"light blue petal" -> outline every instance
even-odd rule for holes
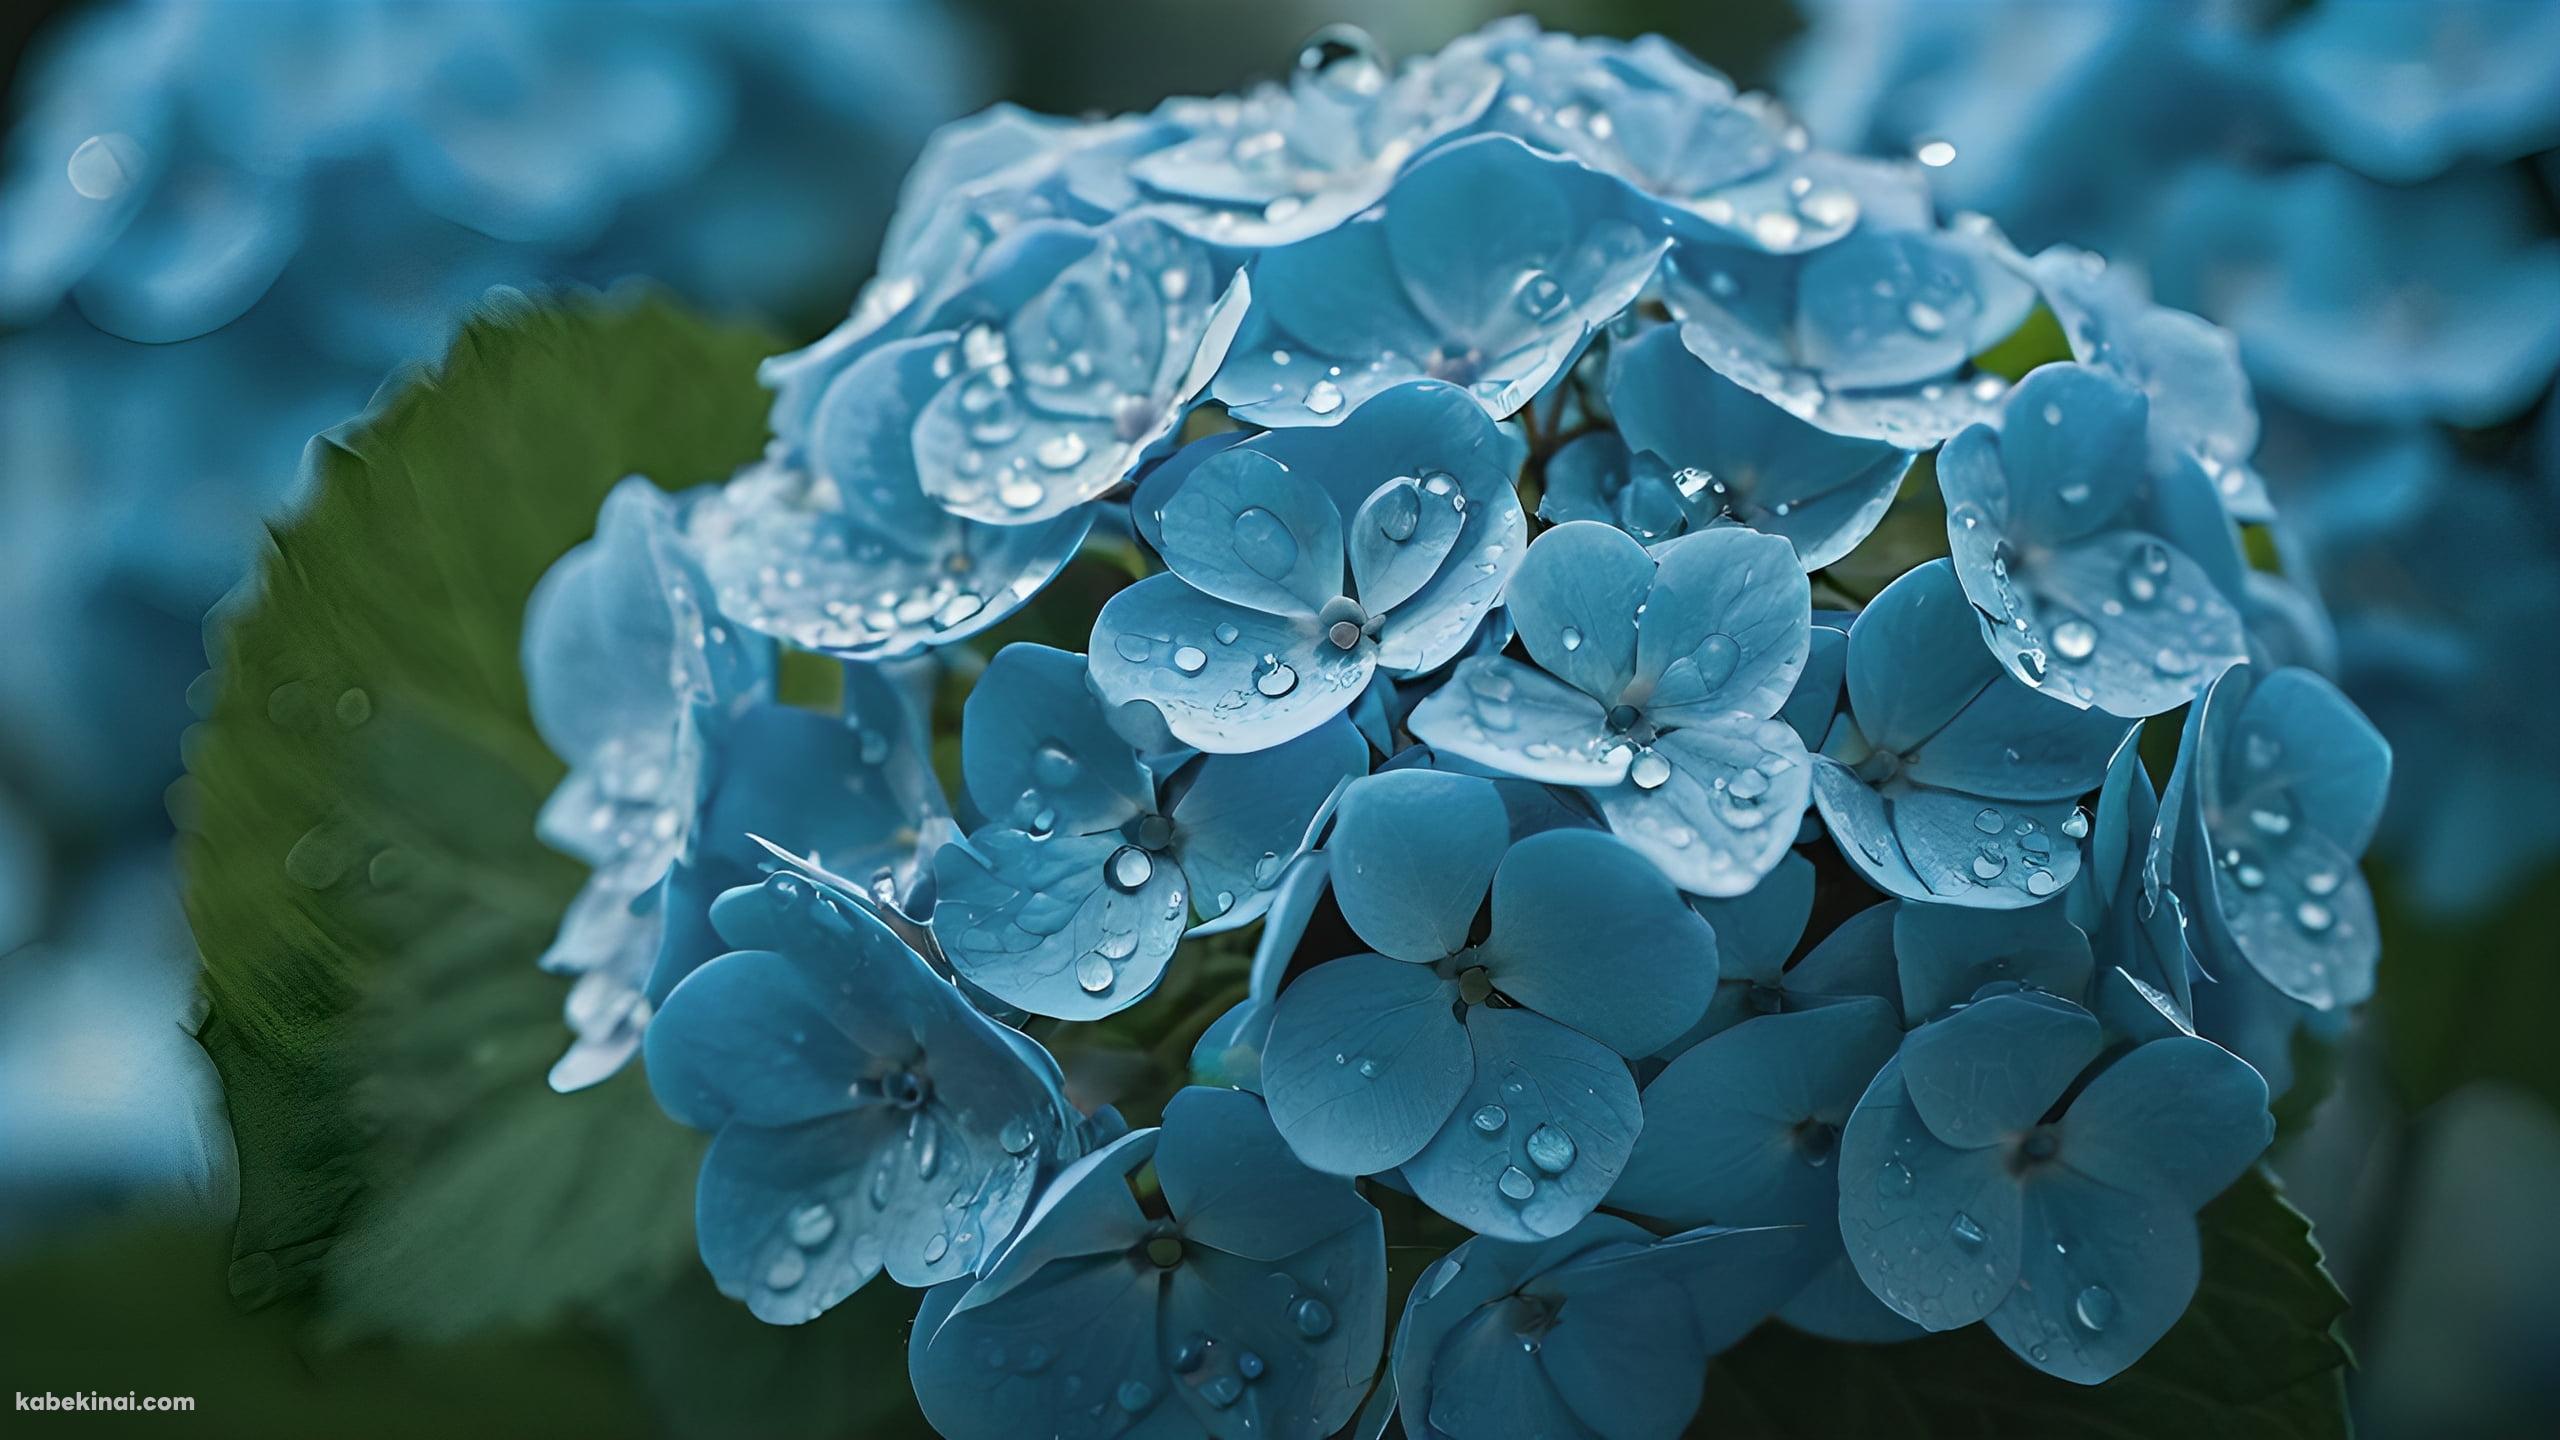
[[[1498,792],[1492,783],[1471,777],[1408,769],[1384,772],[1356,783],[1344,792],[1327,845],[1334,896],[1353,932],[1384,955],[1425,965],[1465,949],[1473,922],[1509,843],[1509,823]]]
[[[1059,1430],[1061,1417],[1073,1416],[1092,1427],[1063,1433],[1130,1440],[1183,1440],[1199,1429],[1169,1393],[1159,1330],[1161,1280],[1155,1271],[1114,1258],[1052,1265],[1039,1281],[996,1302],[946,1314],[948,1286],[930,1295],[909,1337],[909,1376],[919,1405],[937,1433],[955,1440],[999,1440]],[[1096,1402],[1106,1407],[1103,1417],[1089,1416]],[[1122,1405],[1123,1398],[1141,1401],[1134,1411]]]
[[[1818,1271],[1813,1279],[1778,1310],[1778,1318],[1791,1327],[1822,1338],[1860,1344],[1887,1344],[1915,1339],[1927,1333],[1883,1304],[1866,1286],[1846,1252]]]
[[[1184,1238],[1247,1260],[1278,1262],[1362,1225],[1374,1234],[1379,1218],[1347,1178],[1309,1170],[1295,1157],[1270,1120],[1261,1100],[1240,1091],[1185,1087],[1168,1102],[1155,1164],[1166,1205],[1182,1224]]]
[[[2080,706],[2094,706],[2132,717],[2162,713],[2191,699],[2207,678],[2246,658],[2246,637],[2237,611],[2188,552],[2142,531],[2119,530],[2061,546],[2042,561],[2013,568],[2010,587],[1986,592],[1968,572],[1967,590],[1986,611],[1985,636],[2015,675],[2037,677],[2044,693]]]
[[[1412,597],[1437,573],[1452,552],[1466,523],[1463,498],[1454,483],[1444,480],[1435,491],[1413,476],[1388,479],[1360,503],[1348,527],[1347,544],[1356,594],[1366,608],[1380,614]]]
[[[2064,917],[2059,902],[2049,901],[2020,910],[1989,911],[1913,902],[1899,905],[1894,921],[1894,939],[1904,1014],[1926,1019],[1970,1000],[1984,985],[2006,982],[2080,1003],[2086,1001],[2095,968],[2088,938]]]
[[[1676,494],[1792,543],[1804,571],[1819,569],[1846,555],[1879,524],[1911,462],[1911,453],[1881,442],[1827,433],[1716,373],[1683,346],[1677,327],[1661,325],[1611,352],[1608,385],[1610,405],[1627,448],[1652,453],[1669,472]],[[1550,493],[1562,482],[1570,504],[1582,482],[1561,452],[1548,468]],[[1579,514],[1554,518],[1615,518],[1606,514]]]
[[[1695,898],[1690,905],[1709,922],[1717,937],[1721,979],[1774,983],[1804,933],[1815,899],[1815,869],[1802,855],[1790,853],[1751,890],[1727,899]]]
[[[723,956],[691,974],[668,998],[647,1029],[648,1075],[659,1102],[677,1121],[710,1130],[735,1120],[767,1126],[788,1126],[848,1111],[856,1102],[847,1091],[847,1080],[865,1073],[869,1042],[895,1042],[895,1024],[860,1014],[836,988],[837,978],[805,959],[767,950],[743,950]]]
[[[2297,819],[2347,853],[2360,855],[2369,843],[2387,797],[2391,772],[2391,748],[2372,724],[2332,682],[2306,669],[2279,669],[2243,686],[2246,694],[2232,730],[2217,736],[2216,763],[2208,773],[2216,810],[2249,820],[2250,827],[2264,833]],[[2263,807],[2279,821],[2262,820],[2253,813]]]
[[[1622,734],[1608,728],[1606,705],[1543,671],[1499,655],[1470,656],[1411,713],[1407,723],[1416,738],[1499,772],[1554,784],[1613,785],[1626,774],[1634,752]]]
[[[1326,963],[1296,978],[1280,993],[1261,1069],[1272,1120],[1303,1162],[1328,1174],[1363,1175],[1390,1169],[1409,1161],[1447,1121],[1475,1072],[1468,1032],[1455,1016],[1456,986],[1421,966],[1372,955],[1357,955]]]
[[[2149,404],[2142,392],[2091,369],[2070,363],[2041,366],[2021,380],[2004,400],[1996,447],[2009,484],[2003,530],[2020,546],[2055,546],[2091,535],[2119,515],[2144,480]],[[1960,500],[1951,491],[1947,496],[1951,519]]]
[[[1311,617],[1345,588],[1343,517],[1320,486],[1248,445],[1209,455],[1162,504],[1156,521],[1167,566],[1199,590],[1232,603],[1278,615]]]
[[[1530,836],[1509,847],[1492,882],[1492,933],[1470,957],[1487,968],[1496,991],[1631,1058],[1648,1054],[1695,1023],[1715,986],[1718,971],[1715,933],[1638,851],[1609,835],[1593,830],[1554,830]]]
[[[2079,1384],[2098,1384],[2130,1366],[2183,1315],[2201,1277],[2197,1228],[2185,1208],[2156,1194],[2123,1192],[2057,1167],[2040,1172],[2026,1188],[2026,1240],[2017,1287],[1988,1318],[1989,1327],[2019,1356],[2042,1371]]]
[[[1539,666],[1607,706],[1617,704],[1638,675],[1638,616],[1655,581],[1655,562],[1635,540],[1611,526],[1581,521],[1552,528],[1532,543],[1504,598],[1522,643]]]
[[[1096,1020],[1136,1004],[1155,988],[1177,946],[1189,915],[1186,877],[1169,855],[1139,852],[1114,831],[1036,837],[1014,829],[992,828],[975,833],[966,845],[946,845],[936,857],[933,932],[955,969],[971,983],[1019,1010],[1066,1019]]]
[[[1818,750],[1827,738],[1844,693],[1848,646],[1847,629],[1817,623],[1812,629],[1806,665],[1793,692],[1777,716],[1795,730],[1808,751]]]
[[[1154,809],[1154,787],[1131,747],[1111,728],[1106,713],[1086,684],[1085,658],[1041,645],[1008,644],[989,663],[963,706],[962,771],[968,793],[981,812],[998,822],[1034,833],[1084,834]]]
[[[1894,1312],[1928,1330],[1951,1330],[1983,1318],[2000,1306],[2017,1282],[2027,1241],[2019,1183],[2008,1173],[2009,1158],[2002,1148],[1956,1149],[1938,1140],[1913,1106],[1897,1061],[1889,1062],[1861,1100],[1841,1138],[1839,1226],[1852,1264],[1871,1292]]]
[[[1645,853],[1681,889],[1705,896],[1733,896],[1747,891],[1783,859],[1795,841],[1812,785],[1812,767],[1795,732],[1781,722],[1725,713],[1662,735],[1650,751],[1667,763],[1667,771],[1655,772],[1640,759],[1629,767],[1628,780],[1596,796],[1615,833]],[[1659,773],[1663,782],[1649,788],[1641,782]]]
[[[1402,1169],[1419,1199],[1482,1235],[1523,1242],[1563,1234],[1591,1212],[1616,1181],[1643,1121],[1634,1083],[1624,1061],[1602,1044],[1530,1011],[1477,1006],[1468,1011],[1465,1028],[1474,1050],[1472,1076],[1444,1126]]]
[[[2103,1040],[2096,1018],[2075,1004],[2028,992],[2008,992],[1980,1000],[1913,1031],[1903,1046],[1899,1069],[1912,1105],[1938,1140],[1965,1149],[1993,1146],[2036,1125],[2101,1051]]]
[[[702,1259],[723,1294],[743,1300],[758,1319],[775,1324],[804,1324],[861,1288],[883,1268],[879,1223],[906,1215],[912,1196],[903,1192],[889,1197],[897,1206],[886,1216],[865,1207],[861,1191],[874,1153],[886,1161],[893,1117],[883,1110],[846,1112],[777,1129],[742,1123],[723,1127],[705,1155],[696,1198],[695,1227]],[[795,1223],[803,1235],[824,1233],[818,1243],[804,1247],[792,1237]],[[847,1218],[869,1223],[858,1238]]]
[[[2139,1046],[2100,1072],[2071,1104],[2063,1120],[2066,1141],[2061,1158],[2076,1171],[2121,1191],[2162,1194],[2193,1211],[2217,1196],[2264,1153],[2274,1136],[2266,1083],[2249,1064],[2207,1040],[2180,1035]]]
[[[1640,702],[1649,720],[1665,727],[1730,713],[1760,718],[1774,715],[1792,691],[1803,668],[1810,645],[1810,588],[1784,539],[1738,527],[1717,527],[1664,543],[1653,554],[1658,567],[1639,624],[1637,676],[1648,692]]]
[[[1385,1332],[1386,1262],[1380,1219],[1371,1210],[1362,1222],[1278,1262],[1248,1260],[1214,1249],[1189,1246],[1165,1293],[1163,1336],[1170,1346],[1198,1346],[1202,1361],[1189,1371],[1169,1368],[1169,1377],[1198,1429],[1218,1440],[1259,1440],[1265,1436],[1328,1440],[1356,1413],[1378,1368]],[[1312,1317],[1324,1323],[1320,1334],[1307,1333]]]
[[[1814,758],[1813,796],[1843,855],[1875,886],[1901,898],[1991,909],[2013,909],[2035,904],[2066,889],[2079,870],[2079,847],[2054,840],[2077,807],[2068,801],[1988,804],[1981,797],[1897,783],[1884,795],[1859,781],[1852,770],[1829,757]]]
[[[1643,1089],[1644,1131],[1607,1202],[1612,1208],[1675,1224],[1801,1223],[1832,1231],[1840,1182],[1834,1169],[1839,1133],[1868,1086],[1902,1041],[1900,1019],[1886,1001],[1851,1000],[1806,1010],[1757,1016],[1709,1038],[1673,1061]]]
[[[1892,928],[1899,907],[1890,902],[1866,906],[1839,923],[1814,949],[1788,969],[1780,979],[1789,999],[1823,1000],[1856,997],[1878,998],[1899,1005]]]
[[[1377,648],[1364,640],[1348,651],[1331,643],[1315,620],[1272,616],[1204,596],[1177,576],[1152,576],[1120,591],[1106,602],[1095,623],[1090,664],[1093,686],[1114,706],[1145,704],[1159,711],[1171,733],[1185,744],[1213,754],[1262,750],[1306,733],[1346,709],[1367,685],[1377,662]]]
[[[1976,695],[1932,735],[1907,754],[1901,772],[1910,782],[1983,796],[2024,801],[2058,800],[2077,797],[2099,787],[2109,765],[2132,728],[2132,723],[2106,711],[2077,708],[2006,675],[1993,675]]]
[[[1173,809],[1173,854],[1193,886],[1192,903],[1201,915],[1226,918],[1260,914],[1287,869],[1301,851],[1323,804],[1347,781],[1366,773],[1368,745],[1348,721],[1338,716],[1302,737],[1252,755],[1204,756]]]
[[[1998,676],[1998,664],[1981,648],[1979,627],[1950,563],[1932,560],[1893,581],[1860,612],[1850,630],[1845,679],[1849,707],[1866,739],[1878,749],[1905,753],[1917,749]]]

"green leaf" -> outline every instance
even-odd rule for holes
[[[2286,1202],[2273,1178],[2260,1169],[2245,1177],[2201,1213],[2204,1278],[2187,1315],[2135,1366],[2104,1385],[2082,1388],[2027,1367],[1981,1325],[1897,1345],[1863,1346],[1821,1340],[1770,1324],[1715,1361],[1696,1433],[1743,1440],[1852,1435],[2040,1440],[2116,1440],[2172,1434],[2184,1440],[2343,1440],[2350,1432],[2343,1385],[2349,1355],[2336,1330],[2347,1303],[2327,1273],[2306,1220]]]

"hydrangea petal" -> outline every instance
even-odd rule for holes
[[[2121,1191],[2070,1172],[2047,1170],[2027,1185],[2025,1200],[2026,1246],[2017,1286],[1987,1318],[1991,1330],[2032,1366],[2078,1384],[2097,1384],[2116,1375],[2143,1355],[2184,1314],[2200,1280],[2201,1264],[2196,1225],[2185,1208],[2157,1194]]]
[[[1181,742],[1211,753],[1231,753],[1263,749],[1305,733],[1348,708],[1368,683],[1377,662],[1376,647],[1364,643],[1347,650],[1331,644],[1315,620],[1273,616],[1203,596],[1177,575],[1152,576],[1116,593],[1096,618],[1089,664],[1094,686],[1111,704],[1150,704]]]
[[[1239,605],[1277,615],[1311,617],[1343,589],[1345,560],[1342,516],[1322,488],[1248,445],[1207,456],[1164,503],[1158,517],[1159,545],[1170,569],[1202,592]]]
[[[1840,1154],[1840,1227],[1853,1267],[1878,1299],[1900,1316],[1932,1331],[1951,1330],[1984,1318],[2000,1306],[2018,1281],[2027,1243],[2023,1200],[2001,1148],[1957,1149],[1939,1140],[1912,1104],[1897,1059],[1881,1070],[1843,1132]]]
[[[1156,1170],[1168,1208],[1182,1219],[1185,1238],[1246,1260],[1277,1262],[1356,1226],[1377,1227],[1377,1212],[1359,1197],[1347,1178],[1311,1171],[1298,1162],[1268,1117],[1262,1101],[1238,1091],[1187,1087],[1167,1104],[1165,1131],[1156,1148]]]
[[[1035,836],[1010,828],[977,831],[966,845],[946,845],[936,856],[934,934],[960,974],[993,996],[1031,1013],[1077,1020],[1097,1020],[1139,1002],[1158,984],[1186,926],[1188,889],[1182,870],[1168,857],[1139,855],[1147,861],[1132,885],[1114,862],[1127,846],[1115,832]]]
[[[1646,1055],[1696,1022],[1716,984],[1716,936],[1666,879],[1635,850],[1609,835],[1589,830],[1555,830],[1529,836],[1509,847],[1492,881],[1492,934],[1470,957],[1485,965],[1496,991],[1629,1057]]]
[[[1556,784],[1601,785],[1617,783],[1627,772],[1634,751],[1607,727],[1607,706],[1543,671],[1499,655],[1478,655],[1462,660],[1447,682],[1426,697],[1407,719],[1415,737],[1505,774]]]
[[[1353,932],[1384,955],[1425,964],[1459,953],[1466,946],[1472,925],[1510,840],[1508,820],[1495,785],[1472,777],[1411,769],[1387,771],[1353,785],[1343,795],[1327,845],[1334,896]]]
[[[1505,595],[1505,603],[1521,640],[1538,666],[1607,706],[1617,703],[1638,675],[1638,616],[1655,581],[1655,562],[1634,539],[1612,527],[1589,522],[1560,525],[1542,534],[1529,548]]]
[[[1811,645],[1809,585],[1784,539],[1737,527],[1717,527],[1664,543],[1653,554],[1657,567],[1638,627],[1636,673],[1651,691],[1642,703],[1648,718],[1665,727],[1730,713],[1758,717],[1774,715],[1793,690]]]
[[[1903,1046],[1899,1069],[1913,1108],[1943,1143],[1965,1149],[1989,1146],[2035,1125],[2098,1055],[2104,1040],[2095,1018],[2077,1005],[2029,992],[2009,992],[1980,1000],[1915,1030]]]
[[[1457,1105],[1475,1070],[1468,1033],[1455,1016],[1456,986],[1421,966],[1373,955],[1357,955],[1325,963],[1296,978],[1279,995],[1261,1070],[1273,1121],[1302,1162],[1318,1170],[1345,1175],[1373,1174],[1405,1163],[1423,1149]]]
[[[1402,1170],[1424,1203],[1483,1235],[1522,1242],[1563,1234],[1592,1211],[1619,1175],[1643,1121],[1635,1087],[1624,1061],[1602,1044],[1529,1010],[1474,1006],[1464,1024],[1474,1052],[1473,1072],[1447,1123]]]
[[[1263,911],[1285,871],[1305,846],[1309,829],[1328,799],[1348,780],[1366,773],[1368,744],[1345,718],[1337,717],[1298,738],[1250,755],[1205,756],[1171,811],[1176,831],[1172,851],[1193,888],[1192,901],[1198,913],[1223,919],[1248,918]]]
[[[1659,736],[1651,750],[1669,763],[1663,782],[1648,789],[1632,764],[1627,781],[1597,794],[1614,833],[1641,850],[1683,890],[1706,896],[1733,896],[1747,891],[1783,859],[1795,841],[1813,783],[1812,766],[1796,733],[1782,722],[1726,713]]]
[[[2264,1153],[2274,1138],[2267,1083],[2250,1065],[2208,1040],[2176,1036],[2139,1046],[2100,1072],[2072,1102],[2063,1120],[2065,1163],[2096,1181],[2124,1192],[2160,1192],[2193,1211],[2217,1196]]]
[[[1130,746],[1115,731],[1087,685],[1084,657],[1038,645],[1008,645],[989,662],[963,707],[962,774],[970,797],[990,819],[1034,833],[1061,831],[1079,834],[1110,826],[1153,806],[1153,785]]]
[[[1672,1223],[1796,1223],[1833,1228],[1839,1181],[1832,1169],[1840,1128],[1903,1038],[1898,1015],[1882,1000],[1850,1000],[1805,1010],[1757,1016],[1709,1038],[1671,1062],[1643,1091],[1644,1126],[1625,1170],[1607,1200],[1612,1208]]]

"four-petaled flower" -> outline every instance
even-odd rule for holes
[[[716,1134],[703,1160],[697,1199],[697,1237],[703,1260],[722,1290],[768,1321],[798,1324],[826,1311],[885,1268],[899,1284],[922,1287],[969,1275],[1014,1229],[1046,1164],[1071,1158],[1081,1130],[1046,1054],[984,1015],[863,906],[799,875],[779,874],[716,901],[712,921],[735,950],[701,967],[677,986],[647,1032],[647,1068],[654,1094],[672,1117]]]
[[[1589,521],[1552,528],[1532,544],[1506,596],[1506,606],[1535,666],[1500,656],[1473,656],[1411,714],[1415,735],[1456,755],[1522,778],[1591,789],[1614,831],[1687,891],[1716,897],[1742,893],[1775,866],[1794,842],[1811,783],[1803,742],[1775,717],[1805,668],[1811,642],[1808,585],[1793,548],[1783,539],[1735,526],[1712,527],[1666,543],[1651,553],[1620,531]]]

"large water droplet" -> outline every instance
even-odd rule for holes
[[[1996,808],[1985,807],[1978,812],[1974,819],[1975,828],[1983,834],[1994,835],[2001,833],[2005,823],[2005,816]]]
[[[1578,651],[1583,642],[1583,635],[1576,627],[1566,626],[1560,630],[1559,638],[1564,650],[1568,652]]]
[[[1552,1125],[1542,1124],[1532,1131],[1525,1143],[1526,1156],[1540,1170],[1550,1175],[1560,1174],[1572,1165],[1577,1155],[1576,1144],[1565,1131]]]
[[[1077,983],[1086,993],[1099,994],[1110,989],[1115,979],[1115,973],[1110,962],[1099,954],[1089,952],[1078,959],[1075,968]]]
[[[1299,546],[1286,526],[1274,513],[1262,507],[1254,506],[1239,511],[1233,522],[1233,545],[1238,558],[1259,575],[1276,580],[1287,576],[1298,559]]]
[[[1146,851],[1135,846],[1123,845],[1113,852],[1107,865],[1107,875],[1111,885],[1124,892],[1134,892],[1148,883],[1154,872],[1154,862]]]
[[[1388,540],[1400,544],[1409,540],[1417,530],[1420,513],[1420,500],[1415,483],[1410,477],[1392,481],[1392,486],[1377,501],[1372,512],[1380,533]]]
[[[793,1242],[804,1247],[813,1247],[823,1244],[833,1233],[836,1227],[834,1215],[829,1207],[821,1203],[811,1203],[795,1209],[788,1218],[787,1227],[789,1235]]]
[[[1472,1126],[1479,1131],[1488,1135],[1499,1133],[1507,1123],[1507,1111],[1499,1105],[1488,1104],[1479,1108],[1471,1118]]]
[[[1986,1236],[1982,1227],[1967,1214],[1958,1211],[1951,1222],[1949,1234],[1956,1244],[1969,1252],[1979,1250],[1985,1242]]]
[[[1305,400],[1306,408],[1315,415],[1324,416],[1332,414],[1342,408],[1343,396],[1338,386],[1329,380],[1320,380],[1310,387]]]
[[[1286,695],[1294,689],[1298,680],[1297,672],[1289,665],[1267,655],[1255,675],[1255,685],[1258,692],[1268,698],[1278,698]]]
[[[2103,1286],[2091,1285],[2080,1291],[2073,1303],[2073,1315],[2078,1322],[2093,1333],[2104,1331],[2114,1318],[2118,1308],[2116,1298]]]
[[[122,194],[138,179],[144,167],[144,155],[138,143],[122,133],[107,133],[86,138],[74,149],[67,162],[67,176],[76,193],[90,200],[110,200]]]
[[[807,1261],[798,1250],[784,1250],[771,1262],[765,1276],[768,1288],[779,1291],[788,1290],[798,1285],[807,1273]]]
[[[1655,751],[1648,749],[1638,755],[1629,766],[1628,778],[1641,789],[1652,790],[1664,785],[1671,776],[1672,768],[1668,760]]]
[[[1173,662],[1176,668],[1186,675],[1196,675],[1204,668],[1207,660],[1205,652],[1198,647],[1185,645],[1176,649],[1173,656]]]
[[[1725,684],[1734,674],[1741,658],[1739,644],[1729,635],[1719,632],[1708,635],[1691,656],[1697,672],[1698,682],[1706,689],[1711,691]]]
[[[1525,1172],[1514,1166],[1507,1166],[1500,1174],[1497,1181],[1497,1187],[1502,1195],[1516,1202],[1524,1202],[1533,1197],[1536,1189],[1535,1181]]]
[[[1027,1119],[1016,1117],[1007,1122],[1000,1132],[1000,1142],[1008,1154],[1020,1155],[1030,1150],[1036,1141],[1035,1132]]]
[[[1301,1334],[1311,1339],[1321,1338],[1331,1331],[1335,1323],[1332,1311],[1321,1299],[1310,1296],[1300,1300],[1292,1310],[1292,1320]]]
[[[2064,659],[2075,662],[2085,660],[2093,653],[2097,638],[2095,629],[2085,621],[2075,617],[2062,620],[2053,628],[2051,635],[2054,651]]]
[[[1534,320],[1543,321],[1553,318],[1566,308],[1567,296],[1563,285],[1551,274],[1542,270],[1531,270],[1525,274],[1517,294],[1518,304],[1523,313]]]
[[[1118,1386],[1115,1398],[1122,1409],[1133,1414],[1145,1411],[1154,1401],[1155,1397],[1151,1386],[1140,1380],[1130,1379]]]

